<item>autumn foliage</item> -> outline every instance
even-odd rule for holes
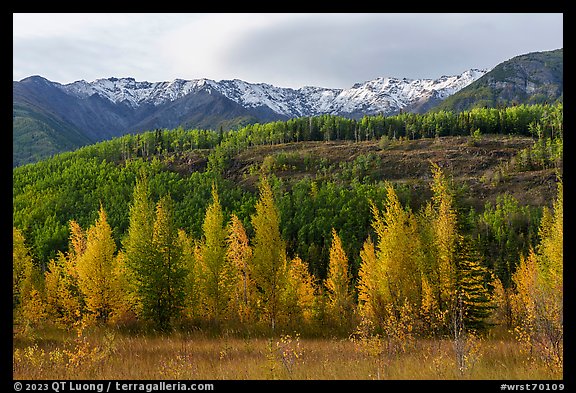
[[[532,355],[554,367],[561,366],[563,359],[563,195],[561,180],[552,212],[545,210],[539,230],[540,243],[519,260],[508,286],[486,266],[472,237],[464,235],[450,180],[437,165],[432,165],[431,201],[417,213],[402,204],[392,183],[385,184],[385,201],[373,201],[371,208],[373,236],[366,238],[356,267],[352,266],[345,243],[337,228],[332,228],[327,271],[323,279],[312,273],[308,263],[297,255],[289,256],[281,231],[281,218],[276,203],[277,197],[268,179],[263,176],[259,185],[259,197],[249,223],[243,223],[237,215],[223,210],[216,185],[212,187],[211,202],[205,212],[202,238],[195,239],[174,224],[173,202],[169,194],[153,201],[145,175],[137,179],[130,211],[130,224],[126,235],[117,246],[104,208],[101,204],[94,224],[85,229],[72,220],[69,224],[69,249],[50,261],[44,273],[36,266],[20,230],[13,229],[13,301],[14,323],[23,333],[47,322],[70,329],[78,326],[119,324],[135,320],[159,330],[170,330],[185,323],[206,328],[220,329],[228,327],[268,331],[303,330],[321,332],[326,329],[346,334],[360,334],[364,344],[385,348],[388,354],[409,352],[416,336],[450,338],[458,350],[461,370],[467,368],[483,332],[495,325],[513,328],[518,339]]]

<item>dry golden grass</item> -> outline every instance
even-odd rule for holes
[[[303,380],[368,379],[432,380],[437,379],[562,379],[562,370],[548,370],[545,365],[529,361],[513,338],[489,338],[479,341],[475,351],[470,351],[465,370],[459,370],[456,365],[453,343],[449,340],[416,339],[405,351],[391,354],[376,348],[372,351],[348,339],[320,339],[302,338],[297,335],[282,336],[273,338],[243,338],[225,334],[215,338],[198,333],[190,334],[179,333],[168,336],[144,336],[120,334],[99,330],[79,335],[54,331],[44,331],[33,340],[19,338],[14,341],[13,379],[79,379],[222,380],[297,379]]]

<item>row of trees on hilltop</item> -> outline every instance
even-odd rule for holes
[[[563,297],[562,271],[563,195],[561,181],[553,212],[546,210],[541,224],[539,245],[520,260],[519,267],[512,274],[512,285],[507,288],[483,262],[474,242],[459,230],[452,190],[440,168],[434,165],[432,185],[433,197],[417,214],[401,204],[393,187],[387,183],[383,210],[372,204],[372,221],[375,237],[366,239],[360,254],[361,262],[357,280],[353,280],[348,256],[344,250],[337,228],[332,229],[328,272],[324,280],[311,273],[308,263],[297,255],[289,256],[280,231],[280,216],[270,184],[266,178],[261,179],[258,202],[250,219],[255,233],[251,238],[236,215],[225,221],[217,190],[213,186],[211,202],[205,212],[202,238],[195,239],[175,225],[173,202],[169,193],[155,202],[151,199],[147,177],[139,177],[134,188],[128,232],[118,250],[103,205],[94,224],[85,230],[74,221],[70,222],[69,250],[51,261],[44,275],[35,267],[19,230],[14,229],[13,270],[13,309],[16,326],[24,329],[50,322],[69,328],[80,324],[121,324],[132,318],[149,323],[161,331],[185,322],[209,329],[222,327],[270,329],[275,332],[291,329],[350,333],[360,321],[368,321],[375,332],[442,335],[448,332],[459,314],[466,330],[479,332],[494,324],[512,324],[527,344],[557,361],[561,361],[563,337],[562,301]]]
[[[234,130],[186,130],[181,127],[170,131],[161,129],[134,134],[129,134],[107,141],[79,149],[79,154],[91,157],[95,156],[110,161],[121,161],[139,157],[146,158],[173,153],[180,153],[198,149],[213,149],[220,146],[219,154],[225,157],[251,146],[306,141],[324,141],[339,140],[360,141],[386,139],[414,139],[446,136],[471,135],[475,132],[486,134],[512,134],[554,139],[563,137],[563,103],[553,105],[545,104],[523,105],[495,108],[476,108],[461,112],[439,111],[422,114],[404,113],[390,116],[376,115],[353,119],[328,114],[319,116],[295,118],[284,121],[250,124]],[[213,165],[218,164],[218,160],[224,158],[213,154]]]

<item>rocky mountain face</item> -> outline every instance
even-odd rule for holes
[[[519,104],[551,103],[563,100],[563,48],[551,51],[535,52],[515,57],[496,66],[489,72],[448,98],[438,105],[436,109],[459,111],[470,109],[474,107],[492,107]]]
[[[170,82],[139,82],[131,78],[116,78],[100,79],[92,82],[80,81],[65,85],[54,84],[62,91],[81,100],[85,100],[95,96],[99,96],[115,104],[132,108],[135,113],[144,108],[148,111],[155,109],[161,110],[163,106],[178,102],[186,97],[203,92],[212,95],[221,95],[248,110],[259,109],[261,115],[285,118],[325,114],[360,116],[380,113],[390,115],[427,100],[433,97],[441,100],[458,91],[487,72],[473,69],[456,76],[443,76],[437,79],[417,79],[379,78],[355,85],[348,89],[332,89],[317,87],[305,87],[298,89],[284,88],[262,83],[255,84],[236,79],[217,82],[209,79],[185,80],[177,79]]]

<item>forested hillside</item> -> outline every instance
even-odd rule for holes
[[[563,363],[562,297],[563,193],[562,189],[563,107],[559,104],[480,109],[459,113],[402,114],[390,117],[375,116],[354,120],[329,115],[247,126],[235,132],[199,130],[157,130],[106,141],[13,170],[13,305],[15,333],[25,334],[47,324],[81,331],[87,326],[138,326],[164,332],[176,329],[205,329],[210,332],[233,329],[244,334],[295,331],[311,335],[351,335],[363,346],[385,337],[389,353],[403,353],[416,336],[451,337],[455,345],[466,345],[492,327],[515,328],[521,342],[555,370]],[[467,349],[456,350],[459,370],[465,370]]]

